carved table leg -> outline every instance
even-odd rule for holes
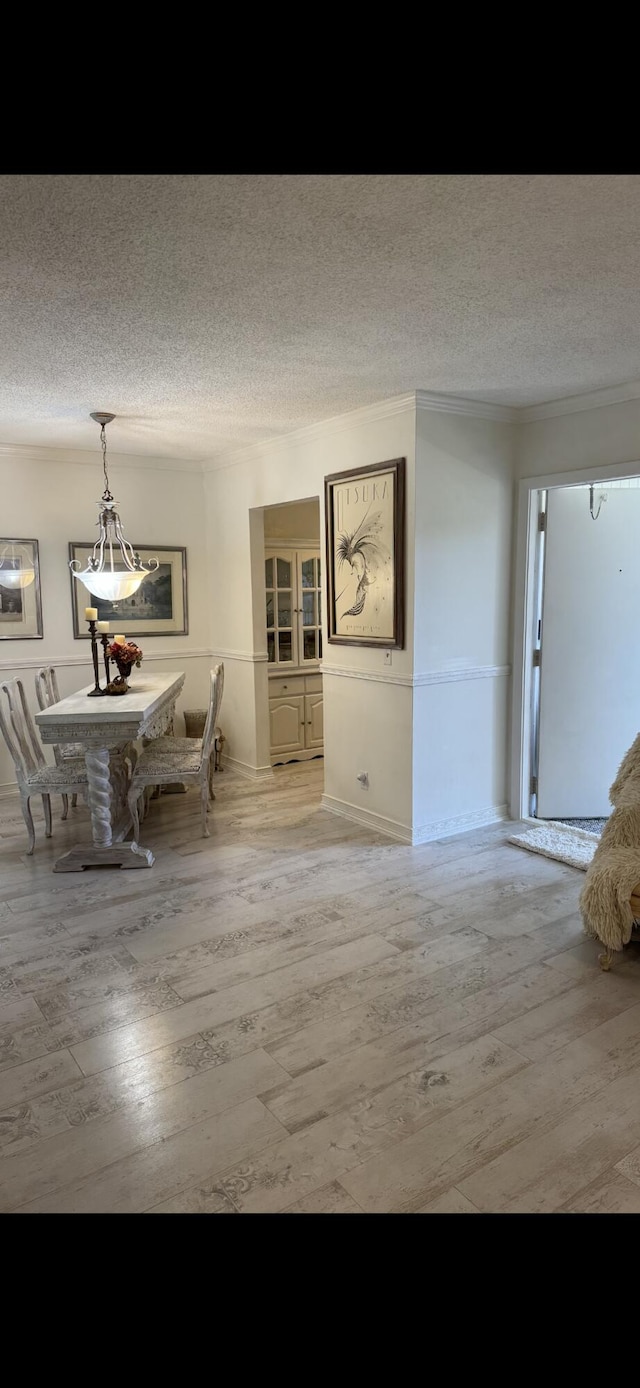
[[[106,847],[112,844],[111,806],[111,785],[109,771],[109,748],[98,748],[85,751],[85,759],[88,781],[88,799],[91,816],[93,841],[96,847]]]
[[[85,749],[85,761],[87,772],[87,796],[91,817],[93,844],[78,845],[58,859],[53,870],[57,872],[79,871],[96,866],[106,866],[130,868],[145,868],[153,866],[154,856],[150,850],[142,848],[136,843],[126,843],[121,841],[132,825],[128,810],[124,821],[121,812],[125,795],[124,768],[121,758],[113,760],[113,777],[110,773],[110,755],[107,747]],[[111,817],[115,812],[116,822]]]

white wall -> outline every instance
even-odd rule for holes
[[[434,411],[419,405],[417,417],[415,534],[416,540],[413,802],[414,842],[488,821],[504,811],[507,800],[507,772],[510,646],[511,548],[515,430],[511,423]]]
[[[534,421],[518,426],[517,457],[517,477],[522,478],[549,475],[594,467],[619,465],[623,468],[640,462],[640,399],[620,403]]]
[[[266,541],[304,542],[318,544],[320,540],[320,512],[319,498],[286,505],[266,508],[264,512],[264,535]]]
[[[413,515],[415,432],[415,399],[414,395],[350,414],[226,458],[227,466],[207,473],[206,486],[210,533],[213,648],[225,660],[225,715],[222,719],[230,761],[249,774],[271,774],[268,739],[266,637],[256,613],[263,613],[264,573],[256,554],[258,528],[255,524],[253,555],[250,537],[253,522],[262,522],[261,508],[312,497],[319,497],[322,537],[324,533],[324,479],[327,474],[403,456],[407,458],[408,594],[413,592]],[[413,610],[409,600],[405,651],[394,651],[392,669],[385,667],[383,650],[328,645],[324,633],[325,794],[335,809],[363,816],[405,838],[410,837],[412,820],[411,751],[413,644]],[[356,778],[363,769],[369,773],[369,790],[363,790]],[[254,612],[250,573],[257,593]]]
[[[528,813],[530,780],[531,707],[529,692],[533,643],[534,616],[532,590],[535,543],[535,515],[530,509],[531,491],[535,489],[535,479],[540,479],[541,485],[571,483],[573,473],[577,483],[637,475],[640,471],[640,399],[576,409],[573,402],[568,402],[568,413],[533,419],[518,424],[516,431],[516,475],[518,483],[515,511],[512,640],[513,688],[512,693],[512,737],[510,761],[510,809],[513,819]],[[561,403],[551,410],[567,407]],[[529,602],[525,604],[529,582]],[[530,487],[525,479],[534,479]]]
[[[38,449],[34,451],[4,448],[0,457],[0,535],[39,539],[44,638],[40,640],[0,641],[0,671],[2,680],[18,674],[35,709],[34,676],[39,665],[56,665],[63,696],[93,681],[90,646],[73,637],[68,541],[85,541],[95,533],[99,497],[103,489],[99,453],[78,453],[76,457],[61,450]],[[174,668],[187,671],[181,707],[206,707],[210,641],[208,578],[203,476],[200,470],[188,471],[178,462],[173,469],[166,461],[109,455],[112,484],[128,538],[139,544],[187,546],[189,633],[186,637],[140,637],[145,668],[166,672]],[[4,743],[0,741],[0,794],[11,792],[15,783],[13,766]]]

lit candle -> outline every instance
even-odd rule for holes
[[[97,631],[101,633],[108,633],[109,629],[109,623],[106,621],[98,621],[97,624]]]
[[[123,646],[126,642],[126,635],[114,635],[113,640],[114,643]]]
[[[93,620],[94,622],[97,618],[98,612],[97,608],[91,607],[86,607],[85,610],[85,617],[88,621]]]

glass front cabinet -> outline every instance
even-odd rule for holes
[[[294,550],[280,548],[265,550],[265,604],[267,651],[269,670],[269,692],[272,763],[309,759],[323,754],[323,733],[322,678],[318,670],[322,655],[322,575],[319,549]]]

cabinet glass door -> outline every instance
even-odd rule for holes
[[[300,552],[298,558],[299,622],[299,640],[300,664],[317,663],[322,657],[321,604],[321,582],[320,559],[316,553]]]
[[[295,642],[295,596],[293,555],[282,553],[265,558],[265,594],[268,662],[274,664],[291,663],[296,659]]]

